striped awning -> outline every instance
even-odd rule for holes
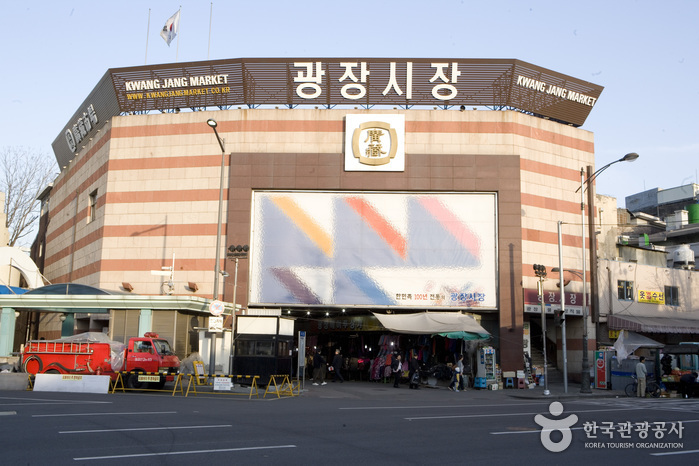
[[[699,320],[664,317],[649,317],[609,315],[607,322],[610,329],[619,330],[629,330],[644,333],[666,333],[689,334],[699,334]]]

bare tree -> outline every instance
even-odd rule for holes
[[[23,238],[33,231],[36,226],[35,224],[40,214],[40,205],[36,199],[39,194],[53,179],[57,171],[56,163],[52,156],[25,147],[9,146],[0,149],[0,192],[5,192],[5,199],[4,208],[6,216],[6,226],[9,231],[8,246],[15,246]]]

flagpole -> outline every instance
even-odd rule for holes
[[[180,38],[180,34],[179,21],[181,21],[181,4],[180,7],[178,11],[179,15],[178,25],[177,38],[177,45],[176,58],[176,62],[178,62],[179,44]]]
[[[146,41],[145,60],[144,64],[147,64],[147,60],[148,44],[149,31],[150,23],[151,10],[149,7],[148,21],[147,32]]]
[[[209,59],[210,55],[210,50],[211,34],[212,22],[212,18],[213,2],[211,2],[210,7],[210,17],[209,36],[208,46],[207,55],[207,60]]]

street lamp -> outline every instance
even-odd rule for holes
[[[213,119],[208,119],[207,124],[213,129],[221,149],[221,163],[220,174],[219,195],[218,212],[217,231],[215,257],[214,279],[213,288],[213,300],[218,300],[219,296],[219,283],[221,271],[220,268],[220,247],[221,241],[222,219],[223,200],[224,180],[225,158],[225,146],[224,142],[220,137],[217,131],[217,122]],[[210,357],[210,370],[213,375],[215,370],[216,332],[212,334]]]
[[[546,348],[547,344],[546,329],[546,318],[544,296],[544,288],[543,286],[545,278],[547,274],[545,265],[535,264],[533,266],[535,274],[539,279],[538,284],[537,282],[538,293],[541,305],[542,324],[543,346],[544,368],[544,384],[545,388],[543,394],[547,396],[551,393],[548,388],[547,359],[547,353]]]
[[[560,316],[561,327],[562,347],[564,382],[564,393],[568,394],[568,380],[567,357],[566,319],[565,312],[565,296],[563,272],[562,247],[562,221],[558,221],[557,224],[558,242],[559,262],[559,267],[552,269],[552,272],[559,272],[559,282],[561,307]]]
[[[600,174],[612,165],[619,162],[631,162],[636,160],[640,156],[636,153],[629,153],[619,159],[609,163],[597,170],[585,180],[585,174],[584,167],[580,169],[581,181],[581,185],[576,191],[581,193],[581,217],[582,257],[582,272],[583,296],[583,323],[582,356],[581,393],[591,393],[590,382],[588,347],[588,324],[587,297],[586,272],[585,217],[585,203],[584,199],[585,185],[591,184],[596,178]]]

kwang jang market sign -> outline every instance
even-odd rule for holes
[[[156,111],[173,112],[186,109],[199,110],[210,108],[225,109],[235,106],[254,108],[264,105],[294,107],[301,105],[311,105],[331,108],[338,105],[372,107],[378,105],[407,108],[415,106],[464,107],[480,106],[495,110],[516,110],[574,126],[582,126],[604,87],[514,59],[416,59],[376,58],[247,58],[144,66],[112,69],[108,71],[62,130],[53,145],[60,166],[65,166],[79,148],[79,140],[100,128],[93,124],[84,128],[89,130],[83,135],[79,125],[87,108],[93,108],[102,125],[112,116]],[[73,128],[77,121],[78,139]],[[73,140],[66,134],[71,131]]]

